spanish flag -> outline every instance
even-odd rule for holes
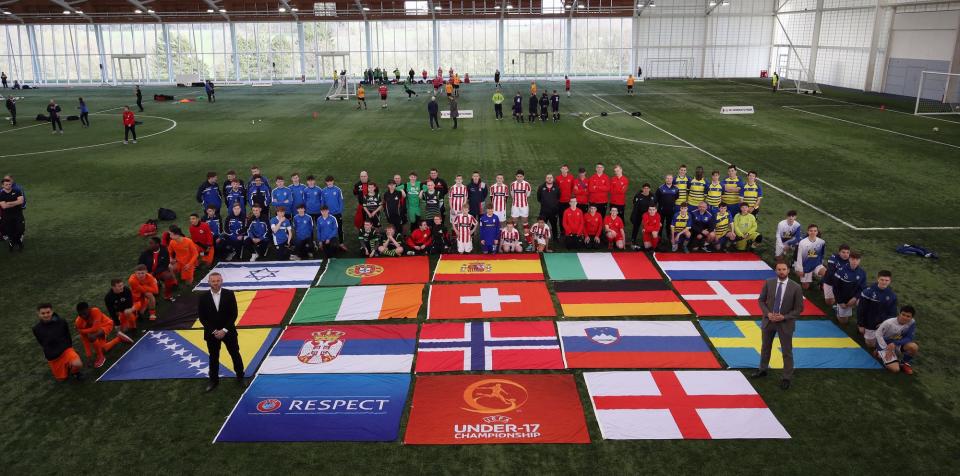
[[[667,283],[659,280],[623,280],[619,281],[572,281],[554,282],[554,288],[564,316],[569,317],[651,316],[668,315],[688,315],[689,311]]]
[[[433,280],[438,281],[541,281],[545,279],[539,255],[534,253],[527,254],[471,255],[443,254],[436,267]]]

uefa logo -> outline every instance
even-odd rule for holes
[[[281,408],[282,404],[278,399],[266,399],[259,402],[256,407],[259,412],[264,413],[268,413],[273,412]]]

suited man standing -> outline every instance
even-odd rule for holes
[[[784,391],[790,388],[794,365],[792,347],[792,339],[795,328],[795,322],[803,310],[803,294],[800,285],[793,281],[789,280],[789,267],[784,263],[777,263],[776,268],[777,277],[769,279],[765,282],[759,296],[759,305],[763,314],[761,325],[762,336],[761,359],[758,369],[750,378],[766,377],[774,338],[778,335],[783,359],[783,372],[780,386]]]
[[[209,356],[209,382],[206,388],[207,393],[213,390],[219,385],[219,358],[221,345],[225,346],[233,361],[233,366],[237,380],[241,387],[245,388],[247,384],[244,375],[244,368],[239,347],[237,330],[235,326],[235,322],[238,316],[238,308],[235,294],[231,290],[222,288],[223,279],[221,274],[214,272],[209,275],[208,281],[210,288],[209,292],[205,293],[200,297],[198,305],[198,315],[203,328]]]

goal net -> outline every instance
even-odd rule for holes
[[[353,82],[348,74],[338,74],[336,81],[332,83],[331,87],[325,96],[327,100],[334,99],[348,99],[352,96],[356,96],[356,84],[354,80]]]
[[[783,73],[781,89],[793,91],[799,94],[821,94],[822,92],[817,83],[806,79],[809,75],[805,68],[786,68]]]
[[[960,114],[960,74],[956,74],[927,71],[922,71],[920,77],[915,106],[915,115],[935,115]]]
[[[647,66],[644,72],[644,79],[686,79],[692,77],[691,70],[692,58],[653,58],[647,60]]]

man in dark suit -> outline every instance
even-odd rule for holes
[[[766,377],[774,338],[778,335],[783,359],[783,372],[780,387],[785,390],[790,388],[793,371],[792,339],[795,328],[795,321],[800,315],[803,309],[803,295],[801,287],[796,282],[789,280],[789,267],[784,263],[777,263],[776,268],[777,277],[767,280],[764,284],[759,296],[759,305],[763,314],[761,326],[762,334],[761,361],[758,369],[750,378]]]
[[[233,361],[233,367],[240,386],[245,388],[247,384],[244,375],[244,368],[239,347],[237,330],[235,326],[235,322],[238,316],[238,308],[234,291],[222,288],[223,280],[219,273],[211,273],[208,279],[210,291],[200,296],[198,304],[198,315],[204,331],[204,338],[207,344],[209,359],[209,382],[206,388],[207,392],[214,390],[219,385],[219,358],[221,345],[225,346]]]

